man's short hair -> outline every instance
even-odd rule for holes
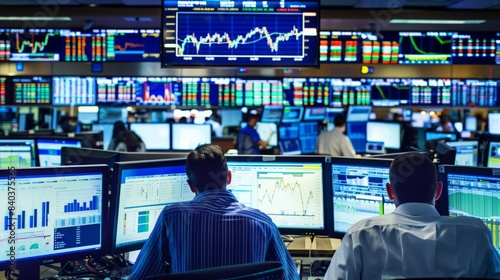
[[[389,174],[390,182],[394,189],[396,198],[397,198],[400,204],[409,202],[432,203],[435,195],[437,180],[437,171],[433,162],[424,154],[415,152],[410,152],[397,157],[391,164]]]
[[[334,126],[336,127],[340,127],[345,125],[346,123],[346,119],[344,115],[340,114],[338,115],[336,115],[334,119]]]
[[[228,170],[227,161],[223,151],[219,146],[210,144],[204,144],[199,146],[187,156],[186,165],[186,173],[188,177],[196,186],[199,192],[215,189],[225,189],[226,187]]]

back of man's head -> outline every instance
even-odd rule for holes
[[[345,125],[346,123],[346,117],[345,119],[344,115],[340,114],[338,115],[336,115],[334,119],[334,126],[337,127],[341,127]]]
[[[186,173],[188,177],[196,186],[199,192],[216,189],[226,189],[228,172],[227,161],[223,151],[218,145],[204,144],[199,146],[187,156],[186,165]]]
[[[390,182],[393,188],[399,204],[410,202],[416,202],[433,204],[436,191],[437,179],[437,171],[433,162],[424,154],[414,152],[416,153],[407,153],[395,158],[390,167]]]

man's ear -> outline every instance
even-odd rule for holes
[[[395,197],[395,193],[393,188],[391,184],[388,181],[386,184],[386,190],[389,198],[394,201]]]
[[[435,201],[439,199],[442,193],[442,191],[443,183],[440,181],[438,181],[436,186],[435,197],[434,196]]]
[[[196,186],[193,181],[192,181],[188,179],[187,182],[190,188],[193,193],[198,194],[198,190]]]
[[[232,179],[232,174],[230,170],[228,170],[227,175],[227,180],[226,184],[229,185],[231,183]]]

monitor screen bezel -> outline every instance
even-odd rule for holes
[[[37,158],[38,166],[41,166],[40,156],[40,152],[38,147],[39,145],[39,140],[62,140],[75,141],[80,143],[80,147],[83,147],[83,144],[81,139],[77,138],[66,137],[60,136],[45,136],[43,137],[35,137],[36,152]]]
[[[107,238],[108,234],[107,218],[109,213],[108,210],[108,187],[111,182],[109,169],[108,166],[99,164],[99,165],[62,166],[54,167],[19,168],[14,170],[16,171],[16,176],[27,176],[48,175],[52,174],[56,176],[59,175],[72,174],[76,175],[81,174],[98,172],[102,173],[102,187],[101,191],[102,195],[100,205],[102,210],[101,213],[101,248],[96,250],[87,250],[75,252],[74,251],[46,256],[39,256],[26,259],[16,259],[16,266],[26,269],[27,267],[36,266],[58,262],[65,262],[69,260],[85,258],[92,256],[103,256],[109,253],[109,243]],[[10,266],[10,262],[0,262],[0,270],[8,269]]]
[[[212,128],[210,124],[199,124],[179,123],[173,123],[171,126],[171,134],[170,132],[171,140],[171,150],[174,151],[191,151],[195,149],[196,147],[191,148],[193,149],[181,149],[176,146],[177,145],[174,141],[174,127],[186,126],[187,125],[192,126],[203,127],[208,128],[209,133],[208,134],[210,137],[210,142],[206,143],[199,142],[197,146],[203,144],[211,144],[212,140]]]
[[[368,128],[371,122],[372,123],[382,124],[397,125],[399,128],[399,146],[395,148],[396,147],[389,147],[385,145],[385,141],[384,144],[384,148],[388,150],[397,150],[397,151],[401,150],[402,142],[403,130],[402,128],[403,126],[401,122],[387,121],[373,121],[369,120],[367,123],[366,130],[366,141],[369,142],[377,142],[379,141],[374,141],[369,139]],[[389,135],[385,135],[385,137],[389,137]]]
[[[333,213],[333,204],[329,203],[327,198],[332,197],[331,190],[334,190],[331,186],[331,181],[329,173],[331,173],[327,161],[327,157],[323,156],[315,155],[302,156],[286,155],[269,156],[265,155],[229,155],[226,157],[228,162],[252,162],[257,163],[259,162],[264,163],[269,162],[288,163],[286,162],[295,163],[320,163],[322,166],[322,178],[323,184],[322,188],[323,192],[323,209],[324,219],[323,223],[324,227],[323,229],[313,229],[305,227],[301,228],[291,228],[277,227],[281,234],[304,235],[328,235],[333,227],[333,221],[331,213]]]
[[[185,167],[186,159],[175,159],[145,160],[143,161],[115,162],[113,170],[113,183],[110,190],[110,208],[108,224],[111,230],[110,234],[108,235],[109,253],[116,254],[128,252],[136,250],[140,250],[146,241],[134,243],[118,247],[116,245],[117,228],[119,207],[120,190],[121,188],[120,184],[122,177],[121,175],[123,170],[137,169],[154,168],[169,167],[181,165]]]
[[[167,151],[172,149],[172,125],[168,123],[149,123],[135,122],[131,122],[129,123],[128,124],[128,129],[133,132],[137,134],[143,141],[145,146],[146,150],[151,151]],[[149,148],[144,139],[142,139],[142,136],[140,135],[132,129],[132,125],[133,127],[134,125],[145,126],[160,125],[164,125],[169,128],[168,129],[168,134],[169,132],[168,139],[168,148],[156,149]]]
[[[34,158],[35,166],[33,167],[37,167],[40,166],[38,150],[38,148],[35,137],[31,137],[13,136],[0,136],[0,140],[11,140],[22,141],[24,140],[29,141],[33,141],[33,149],[31,152],[31,153]]]

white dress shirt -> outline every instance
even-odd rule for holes
[[[392,213],[363,220],[352,226],[346,234],[340,246],[333,257],[324,279],[391,279],[441,277],[457,277],[488,278],[500,279],[500,257],[498,251],[493,247],[491,233],[480,219],[469,217],[452,217],[440,216],[432,205],[421,203],[406,203],[400,205]]]
[[[333,130],[329,131],[322,132],[318,137],[316,143],[316,154],[321,154],[335,156],[341,156],[354,157],[356,153],[354,148],[349,138],[345,135],[338,129],[334,128]]]

